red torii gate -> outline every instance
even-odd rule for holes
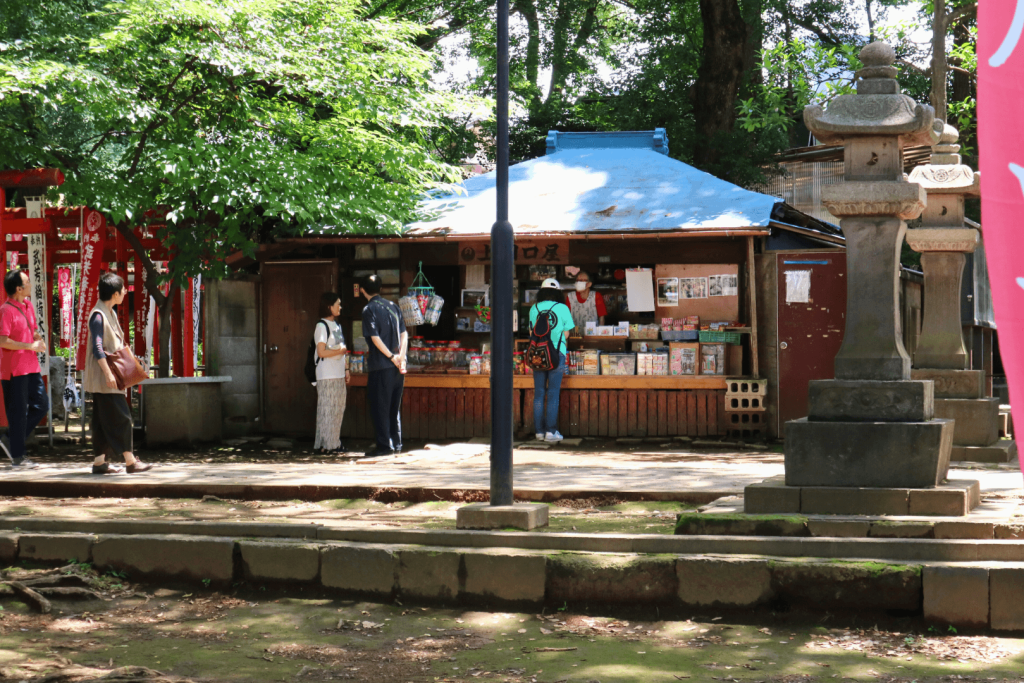
[[[110,263],[116,263],[117,273],[129,284],[128,259],[133,257],[135,275],[133,305],[130,312],[128,305],[119,307],[118,316],[126,339],[130,339],[129,319],[134,319],[135,336],[132,342],[137,356],[145,353],[145,313],[149,296],[144,287],[145,272],[142,261],[119,231],[109,226],[103,214],[89,207],[45,208],[41,217],[29,219],[26,208],[7,208],[7,189],[33,190],[62,185],[65,176],[58,169],[32,169],[17,171],[0,171],[0,261],[5,275],[9,266],[8,253],[18,252],[18,266],[29,266],[27,235],[42,235],[46,237],[44,275],[46,292],[53,293],[57,265],[83,264],[83,244],[88,226],[99,236],[103,246],[101,253],[91,255],[98,258],[100,269],[106,269]],[[185,306],[185,316],[180,304],[172,307],[172,361],[179,376],[194,376],[192,324],[192,305]],[[135,232],[152,261],[168,261],[168,251],[160,241],[143,233],[142,229],[136,227]],[[80,367],[84,357],[84,335],[80,329],[76,346]],[[45,298],[45,317],[48,330],[52,319],[52,295]],[[82,291],[79,297],[79,307],[89,300],[88,292]],[[6,415],[0,409],[0,426],[6,425]],[[0,286],[0,305],[6,300],[6,294]],[[54,336],[51,332],[48,342],[52,354]],[[88,286],[97,287],[95,280]],[[66,239],[77,234],[79,238]]]

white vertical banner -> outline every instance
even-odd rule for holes
[[[148,374],[151,367],[151,362],[153,349],[155,325],[158,313],[156,300],[151,296],[149,301],[148,314],[145,329],[145,355],[144,366]]]
[[[192,304],[193,364],[193,373],[197,372],[199,365],[200,320],[201,292],[201,275],[196,275],[193,283]]]
[[[48,349],[50,337],[49,333],[50,323],[48,318],[47,303],[49,298],[46,279],[46,236],[41,234],[28,234],[27,238],[28,244],[28,266],[31,279],[31,295],[39,331]],[[39,357],[43,378],[49,378],[49,358],[48,353],[40,353]]]

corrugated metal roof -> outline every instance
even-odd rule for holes
[[[653,131],[601,133],[548,133],[548,155],[509,167],[509,215],[516,234],[538,234],[655,231],[723,230],[768,227],[773,207],[782,200],[738,187],[667,156],[668,142],[664,128]],[[408,225],[407,236],[446,234],[456,236],[488,234],[495,219],[496,175],[493,171],[461,182],[462,193],[432,198],[423,205],[428,210],[441,212],[436,219]]]

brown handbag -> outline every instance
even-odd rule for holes
[[[128,388],[139,384],[148,379],[148,375],[142,366],[140,362],[127,346],[123,346],[120,350],[112,354],[107,354],[106,358],[108,366],[115,378],[118,390],[123,391]]]

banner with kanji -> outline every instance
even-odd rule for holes
[[[978,134],[981,177],[982,222],[1000,351],[1012,398],[1024,402],[1024,300],[1024,232],[1020,223],[1024,210],[1024,137],[1016,130],[1024,105],[1024,46],[1020,43],[1024,28],[1024,0],[988,0],[978,3]]]
[[[50,298],[47,286],[46,249],[46,236],[41,234],[28,234],[27,238],[28,250],[28,267],[30,278],[30,295],[37,322],[38,330],[49,350],[50,328],[49,308]],[[45,352],[38,354],[43,377],[49,378],[49,354]]]
[[[104,216],[96,211],[90,211],[85,218],[82,231],[81,256],[81,278],[77,324],[77,355],[76,366],[78,370],[84,370],[88,332],[88,316],[98,300],[98,280],[100,275],[106,236],[106,221]]]
[[[74,278],[71,267],[59,267],[57,271],[57,280],[60,321],[60,335],[59,344],[60,348],[71,348],[74,335]]]

